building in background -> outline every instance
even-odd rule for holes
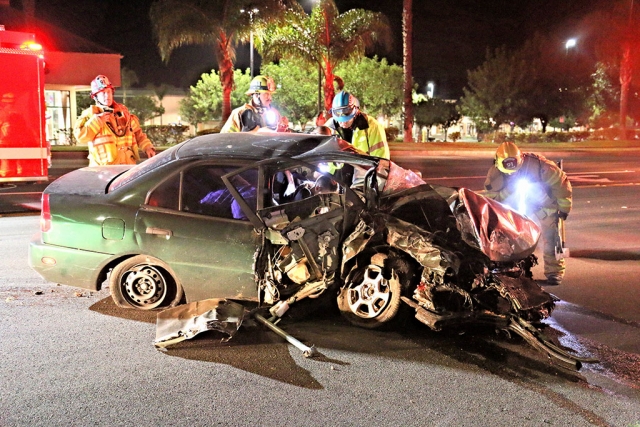
[[[121,55],[90,41],[75,35],[68,31],[34,17],[33,10],[24,12],[11,7],[8,0],[0,0],[0,23],[8,31],[25,32],[35,34],[36,41],[42,45],[45,61],[45,74],[46,138],[50,145],[68,145],[70,132],[79,113],[76,108],[76,96],[79,91],[90,90],[90,82],[99,74],[107,75],[116,87],[121,85],[120,66]]]

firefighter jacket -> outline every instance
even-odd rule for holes
[[[517,209],[516,202],[524,199],[527,215],[533,214],[541,220],[558,212],[569,213],[572,206],[572,187],[566,174],[556,163],[547,159],[543,156],[530,153],[523,153],[523,163],[517,171],[508,175],[501,172],[493,164],[488,173],[484,185],[485,190],[484,195],[488,197]],[[518,183],[524,179],[530,183],[530,187],[525,191],[517,189]]]
[[[349,129],[341,128],[333,119],[326,123],[335,130],[341,138],[351,143],[356,148],[372,156],[388,159],[390,159],[390,150],[387,141],[384,127],[375,119],[364,113],[359,112],[354,119],[353,126]]]
[[[242,132],[249,132],[257,129],[257,127],[263,128],[267,127],[275,131],[280,131],[281,118],[279,112],[274,108],[265,109],[260,115],[258,108],[249,103],[247,103],[242,106],[234,109],[220,131],[221,133]],[[270,113],[273,117],[267,117]]]
[[[84,111],[79,118],[74,128],[74,136],[79,143],[89,145],[89,166],[124,164],[135,164],[139,159],[139,149],[145,151],[153,145],[141,128],[138,117],[130,113],[125,106],[114,102],[112,108],[104,108],[95,104]]]

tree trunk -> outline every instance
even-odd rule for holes
[[[331,111],[333,99],[335,95],[333,67],[331,61],[331,57],[329,56],[331,41],[331,33],[328,20],[327,11],[323,2],[320,2],[320,7],[322,7],[322,11],[324,22],[324,33],[322,36],[321,43],[325,50],[322,60],[324,63],[324,97],[325,111],[329,112]]]
[[[231,113],[231,105],[230,103],[231,95],[234,85],[234,71],[233,62],[231,59],[230,40],[225,33],[221,32],[219,35],[219,40],[216,51],[216,56],[218,60],[220,79],[223,93],[222,106],[222,123],[225,123]]]
[[[334,78],[332,66],[330,62],[325,58],[324,79],[324,95],[325,111],[330,112],[332,107],[333,99],[335,95],[334,82]]]
[[[628,96],[630,85],[632,78],[631,49],[631,45],[627,40],[623,45],[623,49],[620,67],[620,82],[621,86],[620,99],[619,136],[620,140],[625,140],[627,137],[627,132]]]
[[[413,142],[413,112],[412,91],[413,87],[412,72],[412,0],[403,0],[403,56],[404,78],[404,94],[403,98],[404,110],[404,142]]]

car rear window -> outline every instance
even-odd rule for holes
[[[173,160],[177,145],[169,149],[162,152],[157,155],[146,160],[130,169],[116,178],[109,186],[107,192],[112,192],[160,166]]]

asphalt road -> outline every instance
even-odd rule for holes
[[[548,359],[518,339],[496,335],[484,329],[460,331],[456,333],[433,333],[421,325],[409,324],[404,330],[372,331],[354,328],[330,312],[321,317],[280,325],[303,342],[318,347],[320,357],[307,359],[272,333],[247,322],[230,343],[222,344],[214,333],[204,334],[162,353],[153,348],[155,314],[116,309],[106,291],[91,293],[42,281],[27,265],[27,243],[38,228],[38,216],[12,216],[0,218],[0,375],[0,425],[170,425],[183,422],[189,425],[272,426],[378,425],[607,426],[640,426],[640,353],[637,348],[638,324],[594,307],[601,307],[615,295],[619,304],[630,304],[629,314],[638,305],[636,243],[623,244],[635,231],[638,197],[626,194],[639,188],[621,186],[618,196],[608,187],[577,190],[577,208],[570,219],[576,233],[572,235],[571,250],[587,250],[595,241],[602,242],[599,251],[570,258],[566,283],[554,290],[563,300],[548,323],[547,334],[582,355],[597,355],[603,363],[585,366],[579,373],[550,363]],[[628,200],[619,224],[627,235],[624,239],[615,234],[613,206],[599,206],[609,200]],[[578,299],[594,299],[588,304],[577,303]],[[581,287],[591,279],[589,288]]]
[[[0,356],[0,426],[130,425],[135,426],[169,425],[282,426],[438,425],[545,426],[637,426],[640,421],[640,393],[636,378],[626,378],[606,365],[589,366],[578,372],[551,364],[548,359],[518,339],[511,339],[483,329],[446,333],[431,332],[421,325],[409,324],[404,330],[372,331],[355,328],[329,313],[307,321],[280,325],[303,342],[317,346],[320,356],[308,359],[273,333],[246,323],[230,343],[222,344],[214,333],[207,333],[161,353],[153,348],[155,314],[117,309],[105,291],[91,293],[42,281],[26,264],[26,244],[37,227],[37,216],[0,218]],[[589,351],[582,341],[551,322],[546,333],[583,351]]]

